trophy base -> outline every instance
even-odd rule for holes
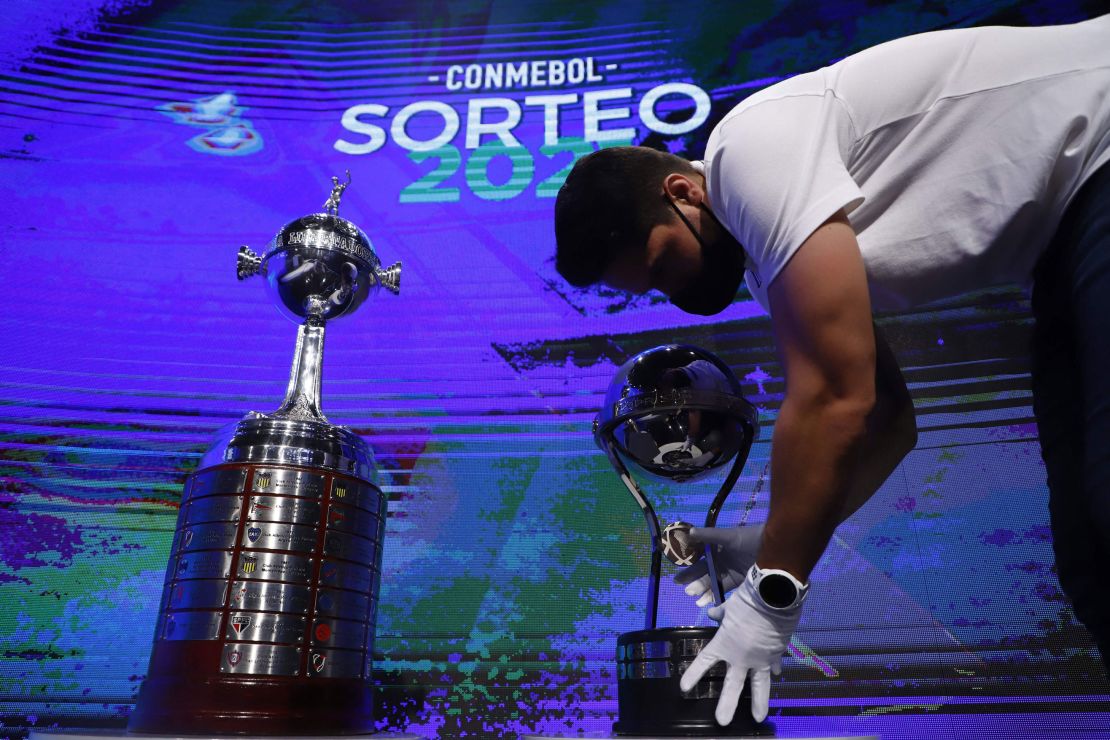
[[[725,727],[716,723],[715,710],[723,686],[725,671],[724,664],[715,665],[689,693],[684,694],[679,687],[681,675],[717,631],[717,627],[671,627],[625,633],[618,637],[617,661],[618,673],[618,718],[613,727],[614,735],[625,737],[765,737],[774,735],[774,726],[767,722],[756,723],[751,716],[751,699],[748,685],[741,695],[732,722]]]
[[[128,732],[145,735],[203,735],[209,737],[221,735],[298,736],[333,736],[373,734],[374,728],[372,686],[364,680],[330,680],[309,682],[286,679],[252,679],[194,678],[148,678],[142,686],[140,698],[128,724]]]
[[[210,735],[367,735],[375,730],[371,662],[385,512],[385,495],[366,479],[320,467],[246,461],[203,468],[190,476],[182,499],[149,666],[127,729],[134,733]],[[265,446],[259,437],[247,452],[274,457],[301,457],[298,447]],[[286,438],[315,433],[316,426],[289,423]],[[252,439],[241,430],[254,428],[243,421],[237,426],[243,439]]]

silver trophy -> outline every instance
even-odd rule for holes
[[[150,667],[128,729],[143,733],[338,734],[372,732],[371,661],[387,501],[377,482],[371,448],[351,430],[329,423],[320,408],[325,322],[351,313],[380,288],[399,293],[400,262],[384,269],[364,231],[337,214],[341,197],[351,179],[342,184],[336,177],[324,211],[286,223],[261,256],[242,246],[236,271],[240,280],[260,274],[281,311],[300,324],[288,387],[281,407],[270,414],[253,412],[223,430],[186,483],[165,581]]]
[[[716,604],[724,601],[711,547],[697,550],[684,540],[683,523],[672,524],[662,531],[654,508],[629,471],[626,462],[652,478],[677,483],[701,479],[732,464],[707,512],[704,527],[714,527],[725,501],[738,480],[758,430],[758,411],[741,394],[741,386],[728,366],[706,350],[684,345],[667,345],[643,351],[623,364],[611,382],[603,406],[594,422],[594,436],[644,515],[651,538],[652,553],[643,628],[617,637],[618,719],[613,728],[616,735],[649,736],[726,736],[767,734],[769,727],[754,724],[743,706],[751,701],[746,691],[730,725],[718,726],[713,715],[724,679],[723,664],[715,667],[686,695],[679,689],[680,676],[716,632],[716,627],[656,627],[661,563],[664,554],[678,564],[689,565],[704,554]]]

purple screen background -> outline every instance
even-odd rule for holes
[[[590,424],[616,366],[638,351],[673,340],[705,346],[733,366],[763,422],[734,499],[749,497],[766,465],[782,382],[766,316],[743,294],[720,316],[695,320],[656,297],[569,288],[553,270],[552,196],[573,157],[600,145],[587,141],[583,97],[589,91],[630,89],[600,108],[629,110],[599,126],[695,159],[716,116],[765,85],[893,37],[957,25],[1067,23],[1097,14],[1097,4],[1076,2],[724,3],[581,3],[317,4],[61,0],[14,3],[0,54],[0,232],[5,350],[0,369],[0,732],[20,736],[31,726],[123,726],[144,675],[181,488],[218,428],[250,411],[276,409],[284,391],[296,330],[270,303],[260,282],[237,283],[232,265],[239,244],[260,251],[281,224],[321,208],[333,176],[352,171],[341,213],[366,230],[384,263],[404,262],[401,297],[381,295],[328,328],[323,394],[325,414],[368,438],[377,455],[390,505],[376,651],[380,727],[449,737],[608,731],[615,713],[614,637],[641,626],[649,543],[641,516],[591,438]],[[1060,592],[1053,565],[1044,476],[1031,409],[1026,346],[1031,319],[1022,290],[1004,286],[915,311],[879,316],[916,400],[920,443],[870,503],[841,527],[813,578],[812,595],[771,706],[784,727],[806,728],[806,717],[906,718],[942,737],[968,713],[1005,718],[982,725],[1106,727],[1107,692],[1092,645]],[[451,64],[594,58],[603,79],[555,87],[448,91],[444,77]],[[712,102],[704,122],[687,133],[663,135],[640,120],[638,100],[666,82],[696,85]],[[440,101],[457,112],[461,131],[434,152],[412,152],[397,143],[389,122],[415,101]],[[465,146],[468,107],[476,98],[508,98],[524,110],[511,148],[486,133],[476,149]],[[662,518],[700,521],[715,490],[716,480],[680,487],[647,486]],[[336,141],[367,142],[341,123],[345,111],[362,103],[386,106],[384,146],[363,155],[339,151]],[[669,581],[664,585],[660,625],[709,623]],[[544,146],[550,122],[524,98],[539,93],[577,96],[558,111],[559,144]],[[697,115],[691,98],[672,94],[655,108],[660,120],[677,125]],[[406,133],[424,141],[443,131],[442,119],[427,111],[412,117]],[[748,521],[766,518],[764,493]]]

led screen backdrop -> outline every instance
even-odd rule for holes
[[[614,636],[641,625],[649,542],[640,514],[590,438],[590,424],[615,367],[642,348],[677,340],[708,347],[732,365],[761,413],[762,430],[725,519],[758,522],[766,516],[768,441],[783,388],[766,318],[745,294],[717,318],[693,319],[656,297],[569,288],[554,272],[551,216],[555,193],[574,159],[601,146],[635,141],[696,159],[715,120],[752,91],[893,37],[940,28],[997,23],[1025,25],[1076,21],[1103,11],[1097,3],[952,0],[805,2],[219,2],[215,0],[29,0],[5,4],[6,31],[0,44],[0,257],[5,347],[0,367],[0,732],[18,736],[30,726],[123,726],[144,673],[182,484],[218,428],[252,410],[276,409],[284,390],[296,329],[271,306],[260,282],[237,284],[232,264],[240,244],[259,249],[284,222],[322,208],[333,175],[352,174],[342,213],[366,229],[384,262],[404,261],[401,297],[383,295],[329,327],[324,380],[324,412],[368,438],[376,451],[390,505],[376,655],[380,726],[448,737],[607,731],[615,713]],[[771,711],[784,721],[809,715],[949,717],[965,713],[1056,713],[1105,728],[1106,696],[1093,649],[1061,595],[1053,567],[1044,478],[1031,411],[1025,346],[1030,320],[1022,291],[1005,287],[917,311],[880,317],[917,402],[920,443],[871,502],[840,528],[822,564]],[[649,488],[662,518],[699,521],[717,483]],[[674,587],[664,591],[661,625],[707,623]]]

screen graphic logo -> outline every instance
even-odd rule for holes
[[[186,144],[198,152],[223,156],[244,156],[261,150],[263,146],[262,138],[254,129],[250,121],[242,117],[245,108],[238,105],[235,94],[231,90],[217,95],[199,98],[190,101],[169,103],[157,106],[157,110],[171,117],[176,123],[196,127],[202,127],[208,130],[188,140]]]
[[[420,99],[398,106],[372,102],[353,105],[342,114],[341,123],[345,133],[332,144],[337,151],[351,155],[373,154],[391,143],[405,151],[413,163],[433,165],[421,178],[402,189],[398,200],[403,203],[454,202],[461,199],[461,184],[477,198],[496,201],[514,198],[531,190],[537,198],[554,198],[576,159],[601,147],[631,143],[641,128],[672,137],[694,131],[708,120],[712,103],[708,92],[690,82],[662,82],[640,92],[632,84],[608,84],[608,77],[620,71],[620,65],[590,56],[452,65],[427,80],[441,85],[450,100]]]

